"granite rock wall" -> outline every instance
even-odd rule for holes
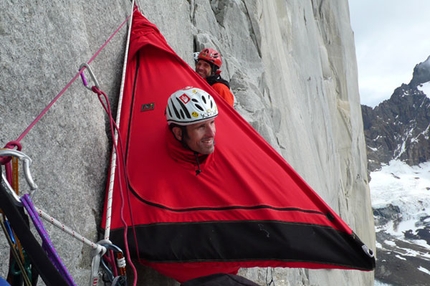
[[[144,15],[158,27],[174,50],[189,64],[193,64],[192,53],[204,47],[215,47],[223,56],[222,76],[229,80],[237,101],[235,108],[293,167],[354,230],[367,245],[374,249],[375,241],[366,166],[366,153],[360,107],[353,31],[351,30],[347,0],[334,1],[316,0],[228,0],[211,1],[207,0],[141,0],[136,2]],[[79,79],[73,80],[80,65],[92,59],[91,65],[103,91],[107,94],[115,111],[119,92],[124,58],[127,27],[122,27],[98,54],[99,49],[131,12],[131,1],[99,1],[65,0],[17,1],[7,0],[0,2],[0,80],[0,146],[18,138],[26,128],[57,95],[62,95],[21,141],[23,152],[34,160],[30,170],[39,188],[34,198],[36,205],[90,240],[97,241],[97,231],[100,221],[110,149],[107,118],[96,95],[84,87]],[[241,269],[241,274],[262,285],[273,279],[277,285],[373,285],[373,272],[295,269],[253,269]],[[80,286],[89,283],[91,249],[53,226],[46,224],[51,237],[67,267]],[[137,265],[140,274],[139,285],[176,285],[178,283]],[[0,275],[6,275],[9,252],[4,237],[0,233]],[[24,181],[20,190],[26,193],[27,187]]]

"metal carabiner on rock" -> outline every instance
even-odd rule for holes
[[[94,82],[94,86],[99,89],[99,85],[98,81],[93,72],[91,68],[87,63],[82,63],[79,69],[79,71],[83,84],[87,89],[92,90],[92,89],[93,88],[88,86],[88,82],[85,76],[84,72],[84,68],[87,69],[93,82]]]
[[[5,156],[11,156],[16,157],[22,161],[23,161],[23,169],[25,178],[30,188],[30,196],[32,197],[38,188],[36,184],[35,184],[30,171],[30,166],[32,162],[31,158],[25,154],[19,151],[12,149],[1,149],[0,152],[0,157]]]
[[[122,249],[117,246],[113,244],[108,240],[102,240],[98,242],[97,243],[103,246],[108,250],[112,250],[115,253],[116,257],[116,267],[118,268],[119,272],[119,276],[115,277],[113,272],[106,263],[102,258],[101,263],[100,263],[105,272],[106,277],[108,281],[112,283],[112,286],[116,285],[119,286],[123,286],[127,285],[126,272],[126,262]]]
[[[15,192],[8,182],[4,174],[2,172],[1,176],[1,180],[0,184],[2,184],[8,194],[14,199],[16,207],[17,206],[22,206],[21,199]]]

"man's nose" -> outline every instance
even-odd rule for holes
[[[209,125],[207,129],[206,127],[206,135],[209,136],[213,136],[211,137],[215,136],[216,130],[215,125]]]

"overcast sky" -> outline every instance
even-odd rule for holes
[[[359,84],[361,103],[373,107],[385,100],[390,98],[395,88],[399,87],[402,83],[408,84],[412,78],[413,69],[415,65],[426,60],[430,53],[430,0],[349,0],[351,25],[354,32],[359,78]],[[430,97],[430,84],[426,83],[422,89]]]

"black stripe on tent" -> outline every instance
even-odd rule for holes
[[[138,238],[140,258],[152,262],[182,262],[223,261],[227,262],[240,261],[264,261],[273,260],[283,262],[305,262],[322,265],[322,268],[350,268],[364,270],[372,270],[375,266],[374,258],[367,255],[362,249],[363,244],[356,235],[350,235],[336,231],[332,228],[317,225],[290,223],[271,221],[246,221],[226,222],[218,221],[216,222],[182,223],[170,223],[135,226],[136,234]],[[123,248],[123,229],[111,231],[111,241]],[[132,253],[136,253],[136,247],[131,238],[129,244]],[[130,227],[129,238],[133,237]]]

